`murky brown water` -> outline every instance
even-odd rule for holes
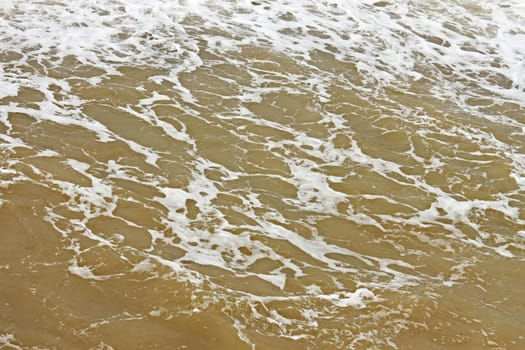
[[[70,1],[42,2],[10,0],[0,5],[0,72],[4,81],[0,85],[0,349],[521,349],[525,347],[525,136],[523,67],[517,59],[524,49],[512,43],[524,36],[525,9],[516,3],[479,5],[451,0],[431,9],[424,0],[403,3],[346,1],[285,3],[236,1],[207,2]]]

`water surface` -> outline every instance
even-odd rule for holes
[[[0,349],[520,349],[525,347],[525,46],[525,6],[518,1],[418,0],[396,1],[274,1],[2,0],[0,8]]]

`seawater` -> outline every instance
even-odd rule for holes
[[[0,349],[523,349],[525,345],[525,8],[522,1],[423,0],[245,1],[153,0],[1,0],[0,15]]]

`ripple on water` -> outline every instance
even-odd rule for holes
[[[10,284],[3,293],[1,347],[77,347],[80,342],[92,348],[174,346],[202,348],[391,348],[411,346],[513,347],[523,345],[520,286],[525,245],[523,119],[525,92],[522,39],[525,8],[516,1],[476,3],[449,0],[432,6],[424,2],[357,1],[301,2],[236,1],[212,3],[201,1],[52,1],[20,3],[6,0],[0,4],[0,164],[0,218],[6,230],[0,261],[0,273]],[[25,304],[37,311],[24,313]]]

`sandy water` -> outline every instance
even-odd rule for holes
[[[162,0],[34,1],[2,0],[0,8],[0,349],[523,349],[525,343],[525,6],[519,1],[354,1],[174,1]]]

